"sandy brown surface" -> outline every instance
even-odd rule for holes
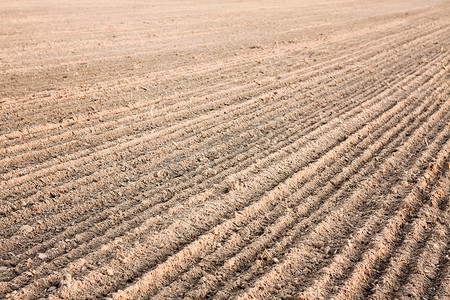
[[[449,82],[450,2],[417,0],[229,1],[10,1],[0,0],[0,298],[21,299],[313,299],[450,299],[450,119]]]

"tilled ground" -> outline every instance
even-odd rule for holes
[[[0,13],[0,298],[21,299],[57,298],[172,299],[450,299],[450,100],[450,17],[450,1],[344,1],[124,1],[25,1],[2,1]]]

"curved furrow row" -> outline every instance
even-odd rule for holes
[[[305,197],[309,194],[314,194],[316,198],[323,198],[326,189],[330,194],[334,186],[338,186],[350,177],[347,171],[351,170],[351,174],[356,173],[361,166],[367,166],[369,162],[367,159],[373,160],[375,153],[388,143],[392,137],[400,134],[392,129],[392,133],[385,135],[382,140],[378,140],[374,145],[371,156],[363,155],[362,159],[353,157],[353,150],[348,153],[343,157],[335,161],[332,165],[328,165],[326,169],[320,172],[321,177],[304,184],[301,188],[292,195],[281,201],[279,205],[288,209],[296,209],[298,213],[304,216],[310,211],[318,212],[318,207],[313,208],[311,203],[303,203],[301,208],[290,207],[296,205],[297,201]],[[230,263],[215,272],[215,276],[209,275],[212,279],[207,281],[201,285],[210,287],[225,281],[232,271],[237,269],[243,270],[242,262],[247,263],[256,257],[256,254],[263,251],[267,244],[261,244],[259,240],[256,247],[246,247],[246,252],[252,253],[253,256],[245,256],[242,251],[239,255],[239,259],[234,257],[230,259]],[[420,108],[396,126],[392,126],[397,123],[397,119],[392,119],[383,126],[379,128],[359,143],[357,148],[354,151],[361,152],[366,147],[378,139],[388,128],[395,127],[395,130],[403,130],[406,125],[417,116],[418,113],[429,105],[428,100],[427,103],[423,103]],[[267,227],[265,234],[259,239],[264,240],[270,244],[276,243],[277,239],[282,237],[277,234],[286,230],[293,226],[298,218],[294,218],[290,217],[290,222],[286,223],[283,217],[281,223],[289,227],[282,227],[275,223],[273,231],[271,227]],[[167,289],[165,294],[161,292],[160,298],[164,298],[164,295],[170,294],[172,289],[179,291],[183,285],[191,287],[192,281],[187,280],[188,275],[183,275],[176,284],[178,288]],[[220,261],[224,261],[228,257],[221,254],[212,253],[211,258],[207,257],[202,259],[205,263],[209,261],[216,264]],[[198,295],[207,296],[210,291],[203,288],[195,287],[194,289]],[[188,270],[194,277],[202,274],[202,268],[192,268]],[[231,243],[233,249],[232,253],[241,251],[245,244],[238,248],[235,244]],[[356,168],[341,168],[346,165],[346,161],[352,161]],[[402,113],[402,118],[409,114],[414,107],[408,107],[408,109]],[[414,124],[420,124],[422,117],[414,121]],[[221,252],[226,250],[225,245],[217,250]],[[318,221],[317,215],[307,217]],[[432,107],[437,105],[431,105],[430,109],[432,114]],[[251,242],[247,237],[244,241]],[[380,160],[379,154],[376,160]],[[321,188],[320,193],[317,190]],[[215,266],[209,266],[210,269]],[[324,188],[325,185],[329,189]],[[283,209],[279,211],[282,213]]]
[[[294,0],[224,3],[212,0],[206,4],[177,0],[173,9],[158,3],[112,4],[104,0],[89,5],[46,0],[39,5],[26,0],[0,7],[1,60],[5,67],[0,73],[0,154],[0,298],[11,299],[339,299],[445,299],[449,297],[450,167],[449,35],[448,6],[444,0],[426,0],[371,3],[325,0],[318,4],[299,3]],[[41,30],[30,36],[37,21]]]
[[[297,286],[304,286],[304,284],[310,282],[314,276],[308,273],[322,265],[320,258],[327,260],[334,253],[335,254],[340,248],[345,246],[334,242],[327,245],[326,241],[313,242],[313,246],[316,256],[310,259],[311,266],[303,269],[294,281],[288,285],[292,288],[291,289],[289,298],[296,294]],[[303,240],[307,241],[308,239],[311,224],[317,224],[317,213],[312,213],[292,230],[284,233],[283,239],[271,248],[266,248],[266,250],[274,260],[279,261],[283,260],[283,256],[291,248],[294,241],[298,240],[298,236],[307,235]],[[263,263],[256,263],[251,266],[250,269],[243,274],[238,274],[240,279],[239,281],[228,280],[224,285],[223,289],[219,290],[214,299],[226,299],[234,293],[241,291],[250,284],[256,278],[268,271],[267,268],[273,265],[273,261],[267,266]],[[331,207],[338,201],[335,199],[350,197],[341,192],[345,189],[352,190],[362,180],[359,179],[351,185],[346,184],[331,198],[325,203],[322,211],[329,213],[340,208],[345,208],[347,202],[343,202],[340,206]],[[337,231],[331,237],[335,238],[340,236],[341,232]],[[351,213],[360,216],[366,214],[356,213]],[[304,208],[300,208],[300,212],[304,212]],[[364,176],[369,175],[365,172]],[[280,287],[278,284],[274,287]],[[357,226],[362,228],[362,225]],[[310,206],[308,202],[306,205]]]
[[[406,277],[398,282],[402,284],[396,293],[395,291],[393,297],[405,296],[418,299],[425,298],[425,293],[427,288],[433,280],[438,279],[436,276],[439,269],[439,262],[441,257],[448,255],[449,244],[449,223],[438,220],[434,214],[437,211],[432,211],[424,216],[417,216],[420,217],[426,218],[427,222],[435,224],[430,237],[418,252],[418,255],[413,257],[413,258],[406,267],[409,273],[402,275]],[[450,214],[450,208],[442,213],[447,216]],[[446,195],[448,200],[449,193],[447,193]]]
[[[418,189],[411,191],[405,198],[401,194],[406,189],[402,186],[407,182],[407,178],[403,178],[392,189],[394,192],[387,195],[379,210],[375,212],[362,228],[357,231],[338,254],[333,258],[332,263],[327,266],[320,271],[323,275],[306,290],[299,294],[299,299],[326,299],[330,297],[329,293],[333,292],[334,287],[339,286],[336,282],[350,269],[354,266],[353,273],[360,275],[362,271],[358,272],[358,267],[362,270],[368,269],[375,275],[375,268],[371,268],[371,265],[364,261],[361,261],[355,264],[360,254],[358,252],[363,250],[365,256],[375,252],[379,255],[388,255],[390,246],[393,253],[392,247],[394,244],[383,240],[384,245],[378,245],[379,241],[384,238],[386,231],[391,231],[394,225],[399,229],[391,234],[398,232],[408,224],[418,214],[417,210],[424,210],[423,203],[417,195]],[[440,160],[430,164],[428,169],[418,182],[425,182],[431,187],[439,179],[440,172],[445,171],[445,161],[448,157],[440,154],[445,154],[445,148],[444,151],[439,152]],[[423,237],[427,228],[426,223],[423,219],[416,219],[408,242],[417,244]],[[364,284],[369,278],[366,279],[359,277],[359,285],[355,292],[359,289],[360,293],[364,290]],[[388,222],[384,219],[393,212],[397,213]],[[376,263],[380,262],[381,257],[377,257]],[[441,201],[442,197],[435,199]],[[391,241],[396,240],[393,236]],[[385,277],[391,280],[391,277]],[[345,284],[346,280],[342,280]]]
[[[49,150],[46,150],[35,153],[36,154],[28,153],[25,155],[28,160],[30,155],[34,155],[34,157],[38,157],[41,161],[42,160],[49,156],[48,151]],[[65,134],[67,138],[72,139],[75,137],[71,136],[75,133],[73,132],[69,132]],[[155,112],[151,111],[150,113],[148,112],[143,116],[147,116],[146,117],[153,115],[156,111]],[[135,127],[143,124],[136,124],[136,125],[131,128],[131,129],[135,130],[138,128],[143,128],[142,126],[140,127]],[[101,124],[101,129],[103,129],[107,130],[106,124]],[[81,141],[77,141],[78,144],[85,145],[84,141],[82,139]],[[92,118],[95,116],[89,115],[91,116],[87,116],[84,118]],[[12,157],[8,157],[7,160],[12,161],[13,159]],[[111,126],[118,125],[114,123],[116,122],[112,122]],[[11,174],[15,173],[17,172],[10,172],[9,175],[12,176]],[[135,105],[137,106],[141,105],[139,103]],[[130,121],[131,116],[127,118]],[[144,102],[144,106],[145,105],[149,104]],[[82,132],[86,131],[82,128]],[[51,151],[51,153],[55,153],[55,151]],[[134,105],[131,107],[135,107]],[[82,121],[81,119],[78,121]],[[106,120],[102,120],[103,122]],[[166,110],[169,109],[168,107]],[[21,171],[24,172],[25,170]],[[2,162],[5,163],[5,161]]]
[[[275,101],[275,103],[276,103],[276,102]]]
[[[183,277],[183,281],[185,278],[186,277]],[[271,238],[269,237],[268,237],[269,239]],[[199,271],[201,271],[200,269]]]
[[[214,160],[215,166],[209,163],[202,166],[200,170],[207,171],[213,167],[220,167],[220,169],[226,170],[226,168],[222,168],[221,165],[226,162],[229,166],[234,164],[228,164],[227,159],[233,159],[237,156],[240,163],[244,162],[244,160],[253,156],[257,158],[261,156],[257,152],[262,146],[266,146],[267,142],[269,142],[280,134],[286,133],[286,128],[282,127],[275,132],[261,138],[259,134],[254,135],[258,140],[249,143],[252,148],[250,153],[246,153],[247,149],[244,149],[242,153],[231,153],[232,156],[226,156]],[[286,143],[291,143],[288,141],[295,141],[296,138],[318,127],[318,123],[314,121],[320,117],[321,113],[319,114],[314,114],[314,118],[308,121],[307,119],[296,123],[301,125],[306,123],[308,126],[301,131],[297,132],[292,130],[288,130],[289,135],[285,136],[287,141],[281,141],[280,145],[284,145]],[[254,138],[251,134],[240,135],[232,145],[226,144],[213,152],[220,152],[230,146],[234,146],[245,140],[249,142],[249,138]],[[292,120],[293,122],[298,117],[298,113],[294,112],[284,117],[286,121]],[[270,122],[274,124],[272,125],[269,123],[266,125],[275,130],[276,126],[281,126],[275,122]],[[207,178],[202,177],[198,178],[193,178],[198,182]],[[346,111],[348,108],[345,104],[339,109]],[[145,164],[142,168],[146,168]],[[128,195],[129,194],[130,190],[128,190]]]
[[[14,172],[9,173],[12,174]],[[27,156],[27,158],[28,158],[28,157]]]
[[[341,186],[341,181],[346,179],[346,177],[338,175],[336,179],[331,180],[332,183],[328,183],[327,187],[331,193],[337,185],[339,188],[338,192],[334,194],[332,198],[325,201],[328,196],[321,191],[320,193],[313,190],[309,190],[314,196],[306,197],[301,206],[297,208],[298,212],[302,215],[311,214],[304,220],[292,231],[297,233],[286,232],[285,235],[292,237],[309,230],[308,228],[309,224],[319,222],[322,214],[330,211],[330,207],[340,198],[344,198],[347,196],[341,195],[343,191],[350,191],[357,185],[356,183],[361,181],[368,173],[361,173],[364,175],[357,175],[354,179],[352,178]],[[242,278],[241,284],[250,280],[247,275],[243,276],[240,273],[239,277]],[[357,166],[365,161],[359,159],[351,163],[352,165]],[[383,155],[377,154],[374,163],[378,163]],[[232,282],[226,282],[225,287],[226,285],[237,287],[235,283],[231,281]],[[269,251],[273,255],[279,257],[278,251]],[[401,140],[403,140],[405,136],[403,134],[397,139],[397,143]],[[258,268],[252,268],[250,274],[253,272],[258,272]],[[284,245],[290,245],[291,241],[288,238]],[[221,294],[229,294],[228,288],[227,291],[222,291]],[[370,164],[364,164],[365,168],[372,167]],[[238,265],[239,269],[242,270],[243,265]],[[345,167],[346,172],[352,169]],[[363,157],[370,153],[372,152],[366,152]],[[323,208],[317,205],[321,205],[324,204]],[[248,261],[247,257],[244,261]],[[386,148],[382,151],[385,152]],[[376,146],[380,148],[380,145]],[[307,227],[305,228],[305,223]]]
[[[211,233],[205,235],[201,238],[195,242],[189,245],[188,249],[192,249],[191,250],[187,250],[186,248],[175,256],[171,257],[170,261],[176,257],[186,259],[192,259],[192,257],[190,254],[187,258],[186,255],[187,255],[186,251],[192,251],[193,247],[197,246],[201,248],[205,247],[209,248],[210,247],[212,246],[209,242],[207,243],[203,241],[202,242],[203,238],[212,238],[215,236],[215,232],[217,236],[218,235],[222,235],[222,230],[213,230],[213,231],[214,233]],[[177,224],[174,224],[175,227],[182,227],[177,229],[177,232],[181,232],[186,233],[187,236],[190,228],[186,221],[182,222]],[[159,266],[154,270],[148,273],[149,275],[147,276],[153,276],[154,274],[158,274],[161,269],[161,268],[165,268],[166,265],[171,263],[169,261]],[[260,201],[247,207],[244,211],[247,211],[257,209],[262,205],[261,201]],[[224,224],[218,226],[218,228],[220,228],[224,226],[234,226],[230,224],[234,224],[237,222],[231,222],[234,220],[229,220],[228,222],[222,223]],[[127,268],[128,272],[136,272],[136,270],[137,266],[129,266],[129,268]],[[85,286],[88,282],[89,280],[85,277],[83,277],[83,283],[79,282],[76,283]],[[95,278],[99,278],[96,276],[102,276],[95,272],[91,272],[92,277],[92,281]],[[248,185],[255,189],[259,186],[254,186],[252,185],[257,185],[262,183],[254,182],[253,184]],[[147,278],[139,281],[141,282],[145,282],[146,286],[148,282]],[[339,146],[339,148],[341,147],[348,146],[346,142],[345,142]],[[239,194],[242,198],[241,192],[248,196],[248,192],[244,193],[243,191],[239,191]],[[260,175],[265,178],[269,178],[272,176],[264,175]],[[198,251],[200,251],[200,249],[195,248],[195,254],[196,252],[198,256]],[[330,151],[327,156],[331,156],[334,154],[332,150],[331,154]],[[121,264],[118,260],[113,263],[119,265]],[[231,203],[227,203],[227,207],[225,208],[224,206],[223,210],[227,209],[228,207]],[[251,213],[252,216],[256,214],[258,212],[256,211],[255,211]],[[126,274],[124,270],[123,270],[119,272],[122,274]],[[200,214],[208,216],[210,214],[205,212],[206,213]],[[270,204],[266,202],[263,207],[265,207]],[[174,269],[174,265],[172,263],[170,269]],[[136,262],[135,259],[130,259],[130,261]],[[244,190],[249,189],[245,187],[241,189]],[[151,249],[145,248],[147,251],[151,251]],[[191,218],[193,218],[198,217],[196,216],[191,216]],[[245,217],[246,216],[250,214],[250,211],[249,214],[245,213]],[[141,253],[141,250],[135,252],[140,253]],[[159,240],[159,234],[158,237],[154,237]],[[236,194],[234,190],[232,194]],[[192,219],[189,223],[194,221]],[[94,284],[95,280],[91,283]],[[354,138],[358,138],[355,135]],[[267,191],[267,188],[263,189]],[[273,194],[272,191],[270,194],[274,195]],[[277,200],[279,196],[278,195],[276,199]],[[206,207],[207,210],[210,207]],[[240,217],[243,214],[239,214]],[[198,225],[198,222],[194,223]],[[199,245],[199,244],[203,246],[201,247]],[[273,202],[275,199],[272,199]],[[204,254],[204,251],[201,252]],[[218,231],[221,233],[217,233]],[[229,208],[232,209],[233,207]],[[292,163],[292,161],[289,162]],[[266,201],[268,201],[267,198]],[[219,210],[222,211],[222,209]],[[157,241],[156,244],[158,244]],[[274,171],[273,169],[272,172]],[[302,177],[304,176],[299,176]],[[263,203],[265,202],[264,200]],[[140,246],[143,247],[145,246]],[[142,255],[144,254],[139,254]],[[130,271],[133,270],[135,271]]]
[[[314,199],[323,198],[332,193],[336,186],[340,186],[342,182],[353,179],[350,174],[358,173],[360,167],[368,168],[376,157],[377,162],[380,162],[383,158],[376,152],[382,149],[394,136],[399,135],[404,136],[395,138],[398,142],[405,137],[405,133],[399,134],[398,130],[402,131],[407,124],[430,103],[425,103],[412,114],[394,126],[390,123],[396,124],[397,120],[395,118],[386,124],[386,128],[395,127],[387,132],[385,136],[382,135],[386,130],[384,126],[375,131],[369,136],[358,144],[358,152],[366,148],[365,144],[369,145],[373,143],[369,152],[365,151],[360,157],[354,157],[348,153],[342,158],[335,161],[332,165],[328,165],[324,171],[320,172],[321,177],[305,184],[297,191],[286,199],[280,202],[280,206],[295,210],[300,215],[290,220],[289,227],[281,227],[277,224],[273,225],[277,230],[267,227],[267,232],[259,239],[264,240],[270,244],[261,243],[259,240],[255,242],[255,246],[249,246],[245,248],[251,256],[246,256],[242,251],[239,255],[239,259],[234,257],[228,260],[233,263],[225,263],[226,267],[217,270],[215,276],[209,275],[212,279],[202,284],[203,288],[195,287],[196,295],[209,296],[210,290],[212,286],[222,283],[237,269],[241,271],[244,269],[242,263],[248,263],[255,259],[257,254],[263,252],[264,248],[269,248],[282,236],[280,232],[287,234],[290,229],[297,221],[300,216],[305,216],[311,213],[306,220],[319,222],[319,215],[324,212],[318,207],[316,203],[303,200],[299,207],[292,207],[292,203],[297,206],[299,199],[304,199],[309,194],[314,194]],[[210,260],[215,263],[226,258],[221,255]],[[197,276],[201,273],[201,269],[196,268],[189,270]],[[425,116],[422,116],[414,121],[414,126],[418,126]],[[347,161],[352,161],[353,167],[344,167]],[[183,276],[180,281],[186,281],[187,276]],[[408,114],[409,110],[404,112],[403,118]],[[185,282],[179,282],[178,285],[185,285]],[[381,134],[382,140],[377,140]],[[432,107],[431,111],[426,114],[433,113]],[[389,147],[394,147],[391,142]],[[205,285],[210,288],[205,290]],[[305,219],[301,223],[307,223]],[[233,250],[237,252],[240,248]],[[219,249],[223,252],[223,247]],[[331,176],[327,174],[331,172]]]
[[[429,193],[429,204],[421,209],[426,211],[421,215],[417,214],[418,218],[415,218],[412,223],[411,228],[405,238],[398,247],[397,251],[391,251],[394,253],[386,264],[385,270],[378,276],[377,282],[370,293],[370,299],[390,299],[394,290],[398,287],[399,280],[404,273],[406,264],[415,259],[412,255],[416,248],[423,247],[426,236],[425,233],[430,231],[435,224],[440,221],[439,218],[442,214],[439,208],[442,203],[444,203],[446,198],[448,199],[448,188],[450,183],[448,175],[448,167],[444,172],[446,172],[439,181],[435,188]],[[436,174],[437,169],[425,174],[429,176],[423,178],[421,184],[421,189],[426,188],[426,183],[432,179],[429,173]]]
[[[448,254],[450,251],[450,247],[448,247],[444,254],[439,264],[439,270],[434,281],[437,285],[433,287],[431,286],[428,288],[429,292],[429,299],[445,299],[450,297],[450,257]],[[450,215],[450,213],[447,209],[447,214]],[[447,225],[448,223],[450,221],[447,221]]]
[[[177,223],[179,223],[178,221]]]
[[[376,194],[393,184],[389,179],[393,174],[399,173],[396,169],[399,166],[404,166],[408,165],[409,149],[421,144],[429,128],[438,123],[443,116],[439,114],[435,114],[427,123],[423,124],[418,132],[408,141],[400,146],[397,150],[396,155],[391,156],[387,161],[380,166],[378,171],[376,172],[365,181],[353,192],[351,197],[346,200],[344,205],[339,209],[334,210],[327,218],[318,225],[312,233],[302,239],[303,243],[297,243],[298,246],[292,248],[285,257],[285,261],[279,265],[276,266],[256,282],[253,287],[239,298],[248,299],[256,297],[261,299],[268,297],[275,292],[276,284],[283,281],[286,285],[290,278],[300,276],[301,273],[295,276],[297,271],[307,272],[311,267],[314,268],[314,262],[313,258],[320,259],[326,254],[317,245],[318,241],[324,244],[331,243],[336,235],[338,240],[342,232],[351,228],[362,222],[361,218],[364,214],[364,211],[360,211],[361,215],[357,214],[349,214],[348,211],[357,211],[363,209],[367,212],[373,213],[372,209],[377,205],[377,200]],[[443,149],[448,149],[449,143],[449,132],[444,128],[433,141],[434,148],[443,143],[444,145]],[[434,153],[428,149],[420,156],[430,158]],[[423,159],[413,158],[417,167],[423,163]],[[448,118],[448,104],[442,113]],[[365,193],[372,193],[373,197],[367,197]]]
[[[323,57],[324,62],[319,64],[318,63],[318,67],[323,66],[327,66],[331,62],[338,61],[344,59],[344,57],[338,59],[334,58],[333,57],[332,61],[328,61],[327,57]],[[64,121],[61,125],[60,123],[54,124],[49,124],[49,126],[51,126],[55,128],[60,128],[58,127],[64,126],[65,123],[69,124],[73,124],[76,120],[72,120],[68,119],[70,120]],[[379,47],[383,44],[379,43],[375,43],[372,40],[369,44],[364,47],[363,45],[360,45],[361,49],[365,50],[371,46],[369,45],[376,45]],[[243,64],[241,59],[239,62],[242,66],[241,68],[247,66],[247,61],[246,63],[245,59]],[[96,114],[91,114],[93,115],[86,116],[83,118],[87,118],[89,117],[91,119],[96,118]],[[234,72],[239,71],[235,69],[234,65],[229,69]],[[382,40],[385,39],[390,40],[388,39],[393,37],[389,35],[382,38]],[[32,130],[28,129],[24,132],[28,134],[32,132],[34,131]],[[146,104],[148,105],[147,106],[153,105],[156,103],[151,102]],[[44,130],[46,131],[50,128],[41,128],[43,129],[39,129],[39,131]],[[77,105],[83,105],[82,103],[78,104],[78,101],[74,102],[72,101],[73,103],[77,103]],[[206,73],[211,73],[211,72],[211,70],[207,70]],[[357,53],[353,52],[352,55],[353,56]],[[351,57],[350,55],[346,54],[347,57]],[[185,77],[191,79],[192,81],[192,77]],[[232,81],[228,83],[234,83],[234,81]],[[7,136],[15,136],[11,134]],[[176,75],[180,72],[175,72]],[[103,108],[105,103],[102,103]],[[286,57],[284,56],[280,56],[284,58]],[[102,114],[98,115],[102,117]],[[299,53],[302,54],[301,50]],[[213,73],[218,73],[216,72],[212,72]],[[83,119],[78,118],[81,120]],[[392,42],[392,41],[393,40],[389,41]],[[86,105],[85,103],[84,106]],[[18,134],[20,133],[19,131]]]

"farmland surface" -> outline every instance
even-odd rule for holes
[[[0,298],[11,299],[384,299],[450,299],[450,48],[450,0],[389,0],[169,1],[58,1],[0,1]]]

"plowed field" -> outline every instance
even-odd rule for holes
[[[318,299],[450,299],[450,16],[450,1],[440,0],[205,1],[195,0],[179,1],[12,1],[0,0],[0,298],[17,299]]]

